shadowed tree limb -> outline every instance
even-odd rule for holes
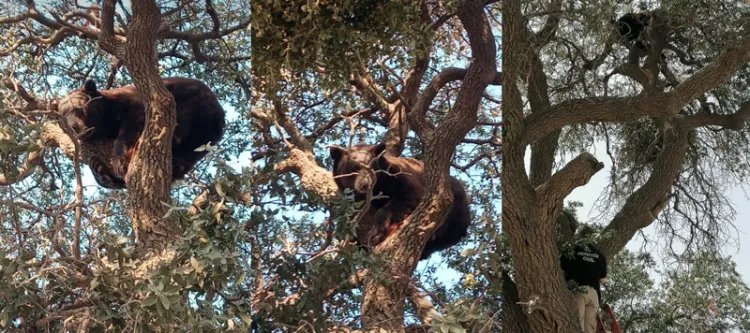
[[[601,238],[598,242],[602,251],[606,256],[610,257],[622,250],[630,239],[640,230],[650,225],[666,204],[668,192],[678,175],[683,165],[688,149],[689,138],[694,127],[714,125],[734,130],[742,130],[750,118],[750,103],[745,102],[737,112],[729,115],[718,115],[701,113],[686,117],[678,115],[673,122],[665,132],[664,147],[657,157],[651,175],[644,185],[629,196],[625,204],[601,233]]]
[[[685,121],[685,125],[691,127],[718,126],[722,128],[738,131],[744,128],[749,118],[750,120],[750,102],[744,102],[740,107],[737,112],[727,115],[713,114],[702,112],[686,117]]]
[[[37,44],[56,45],[66,38],[75,35],[81,38],[99,42],[101,48],[120,59],[124,52],[124,46],[126,42],[127,33],[124,29],[113,26],[118,15],[115,10],[116,0],[104,0],[102,6],[100,20],[90,12],[99,9],[84,7],[88,12],[80,11],[71,11],[58,15],[54,13],[50,13],[51,18],[39,12],[33,1],[27,1],[27,11],[17,15],[5,18],[0,17],[0,25],[18,24],[27,20],[32,20],[51,30],[48,36],[40,36],[30,35],[15,42],[9,47],[0,50],[0,55],[8,54],[22,45]],[[209,0],[206,6],[206,13],[212,21],[212,30],[208,32],[182,31],[169,30],[168,25],[159,26],[150,33],[158,40],[167,39],[189,42],[197,62],[222,60],[215,57],[206,56],[200,47],[200,42],[213,39],[219,39],[245,28],[249,25],[251,20],[250,15],[245,19],[229,27],[222,29],[215,29],[221,22],[216,22],[215,9]],[[81,26],[73,24],[71,19],[83,18],[87,23]],[[235,62],[247,58],[241,56],[232,58]],[[182,4],[176,10],[181,10]],[[125,26],[125,21],[119,23]],[[184,2],[185,6],[191,2]],[[159,15],[165,17],[170,15]]]
[[[644,117],[654,117],[661,118],[673,115],[688,103],[717,86],[725,82],[740,68],[750,62],[750,35],[747,35],[723,52],[708,65],[681,83],[672,91],[668,93],[657,93],[641,95],[634,97],[604,97],[569,100],[550,107],[550,112],[542,114],[531,114],[524,122],[525,126],[523,140],[523,144],[532,144],[549,134],[565,126],[593,122],[628,122]]]
[[[8,175],[0,174],[0,186],[4,186],[14,184],[20,182],[33,173],[37,166],[39,166],[43,161],[43,155],[42,151],[38,151],[29,154],[21,166],[18,167],[16,174],[12,176]]]
[[[443,221],[452,204],[452,198],[448,180],[450,161],[456,147],[468,132],[476,125],[478,108],[487,85],[494,80],[496,71],[496,48],[493,35],[484,12],[484,1],[470,0],[463,3],[458,15],[469,37],[473,61],[468,70],[457,97],[456,107],[434,131],[425,144],[425,171],[424,178],[427,186],[425,195],[413,214],[395,231],[393,235],[377,246],[376,251],[385,257],[392,258],[387,269],[397,276],[410,276],[417,262],[420,253],[431,234]],[[400,278],[385,285],[373,279],[366,279],[362,310],[363,326],[370,330],[384,329],[391,332],[403,332],[403,297],[408,294],[408,279]]]
[[[537,204],[541,210],[551,210],[561,206],[563,199],[575,189],[586,184],[592,176],[603,168],[604,164],[598,161],[594,156],[587,152],[584,152],[570,162],[564,167],[551,176],[545,183],[536,188]],[[551,220],[556,222],[556,219]]]
[[[550,185],[557,183],[571,187],[580,182],[564,184],[561,178],[571,174],[572,170],[588,166],[588,180],[598,166],[583,155],[551,179],[551,162],[541,160],[533,164],[532,177],[526,174],[525,159],[526,146],[530,143],[540,143],[532,148],[532,159],[553,156],[557,141],[556,132],[561,128],[553,128],[537,136],[534,141],[524,140],[529,122],[524,120],[524,107],[518,83],[523,80],[528,86],[528,97],[533,110],[531,116],[543,120],[555,115],[549,106],[546,78],[538,56],[530,44],[519,2],[514,1],[504,2],[503,13],[503,126],[503,160],[502,191],[515,194],[503,197],[503,231],[509,238],[516,271],[515,282],[505,275],[503,283],[503,298],[523,307],[504,303],[503,325],[531,332],[574,332],[580,329],[578,323],[571,319],[576,317],[570,292],[565,288],[559,264],[555,238],[555,221],[559,213],[565,190],[559,192]],[[532,187],[550,181],[536,189]],[[548,273],[540,276],[539,271]]]

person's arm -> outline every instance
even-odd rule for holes
[[[567,270],[569,263],[569,261],[565,255],[566,254],[562,254],[560,257],[560,263],[561,269],[563,273],[564,278],[567,279]]]

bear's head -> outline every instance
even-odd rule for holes
[[[82,139],[90,138],[94,136],[94,130],[105,128],[105,121],[111,121],[107,116],[106,111],[105,102],[101,93],[97,90],[96,83],[92,80],[87,80],[83,87],[72,92],[64,98],[58,104],[58,112],[61,117],[61,121],[66,122],[75,133]]]
[[[388,164],[383,153],[386,147],[384,143],[380,143],[375,145],[357,145],[353,146],[348,149],[338,146],[330,146],[330,156],[333,162],[333,174],[336,183],[341,190],[349,189],[353,189],[357,197],[367,193],[370,190],[374,188],[377,178],[374,173],[366,172],[366,167],[370,167],[373,171],[381,170]]]

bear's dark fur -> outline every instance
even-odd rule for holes
[[[357,242],[374,246],[380,243],[398,228],[414,210],[424,196],[424,186],[422,178],[424,171],[423,162],[415,159],[384,155],[385,145],[381,143],[376,145],[357,145],[347,149],[336,146],[330,147],[330,156],[333,161],[333,174],[337,185],[341,191],[348,189],[354,190],[355,201],[364,201],[368,189],[372,187],[374,196],[381,194],[388,198],[372,199],[370,209],[363,220],[374,219],[375,229],[368,235],[370,239],[362,240],[358,237]],[[469,202],[462,183],[454,177],[450,177],[454,203],[445,221],[434,233],[431,239],[427,242],[419,260],[427,259],[432,253],[446,249],[456,244],[466,235],[470,222]],[[364,172],[358,172],[363,168],[359,163],[369,165],[375,171],[376,179],[372,179]]]
[[[629,41],[633,41],[638,39],[642,32],[650,24],[651,16],[646,13],[627,13],[619,18],[617,21],[619,28],[619,32],[621,36],[625,38]]]
[[[98,183],[102,186],[110,188],[124,188],[128,165],[135,151],[145,124],[145,105],[134,85],[107,90],[97,90],[95,81],[87,80],[83,87],[72,92],[59,103],[58,110],[64,120],[80,137],[83,142],[94,142],[98,140],[113,140],[112,162],[96,159],[90,166]],[[222,139],[225,126],[225,113],[211,89],[200,81],[187,78],[164,78],[163,82],[174,97],[176,104],[176,125],[172,142],[172,156],[173,180],[182,179],[207,152],[196,152],[195,149],[209,142],[214,146]]]

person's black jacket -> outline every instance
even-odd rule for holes
[[[565,281],[572,280],[581,286],[590,286],[595,289],[599,298],[599,303],[601,303],[600,278],[607,278],[607,264],[604,254],[592,244],[586,244],[580,243],[575,245],[572,253],[563,253],[560,259],[562,269],[565,275]]]

